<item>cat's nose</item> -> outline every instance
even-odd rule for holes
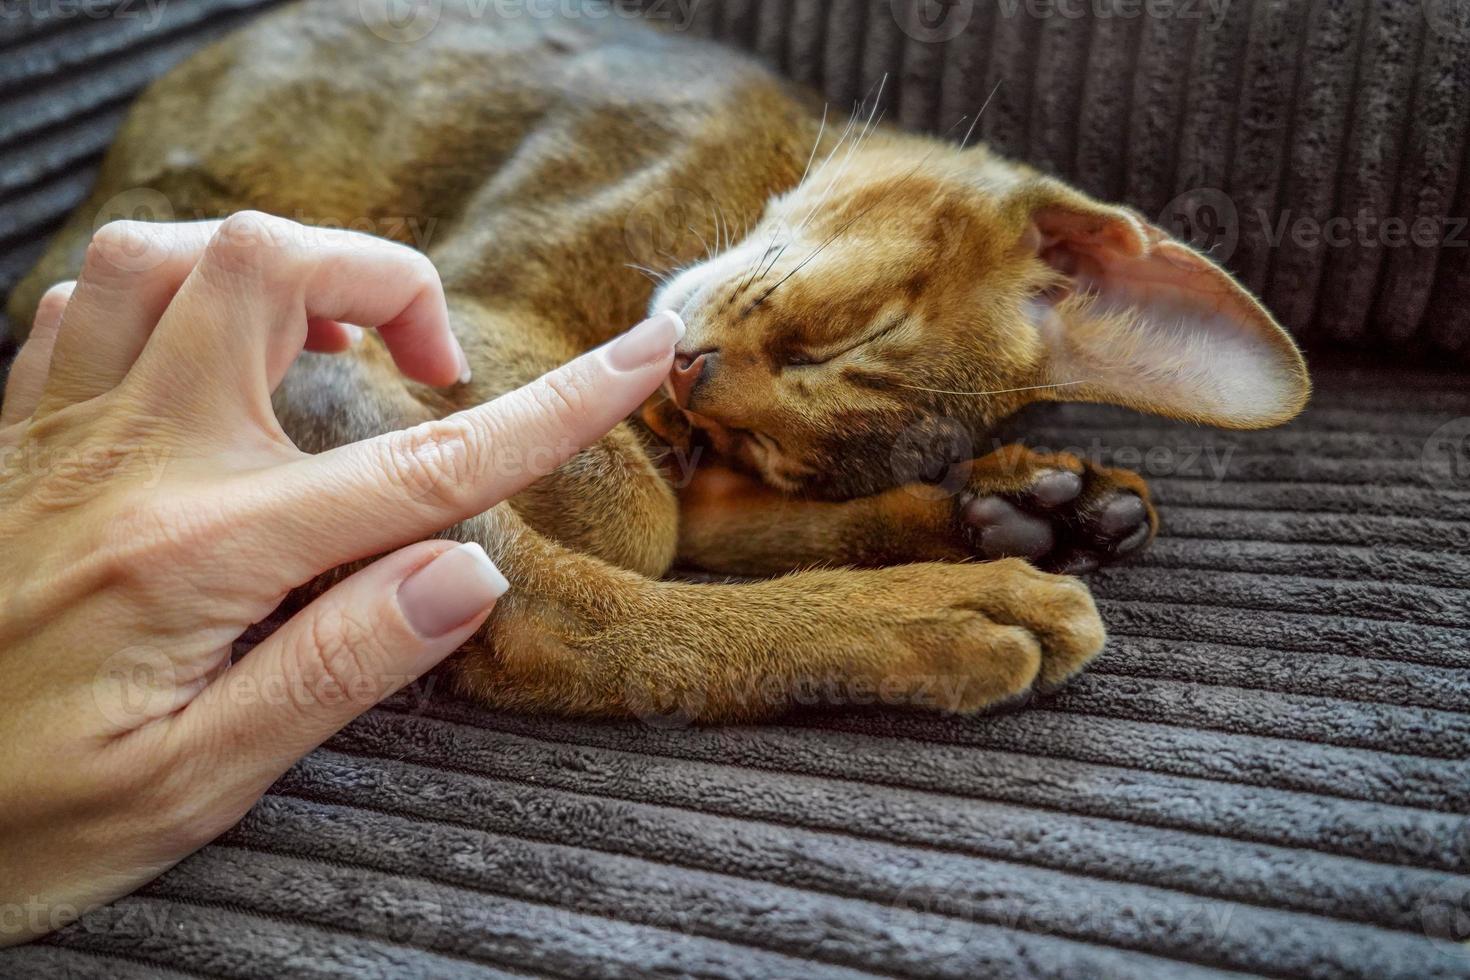
[[[671,395],[675,403],[681,408],[688,407],[697,386],[713,372],[718,356],[718,349],[707,349],[699,351],[685,352],[676,350],[675,358],[669,376],[669,386]]]

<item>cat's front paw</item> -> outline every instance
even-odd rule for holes
[[[893,617],[898,648],[908,651],[889,668],[908,677],[916,691],[930,685],[939,697],[936,707],[949,711],[970,712],[1057,687],[1079,670],[1103,648],[1105,631],[1089,589],[1077,579],[1040,571],[1023,561],[1012,558],[957,566],[919,565],[892,570],[902,583],[895,590],[906,608]]]
[[[989,560],[1019,556],[1046,570],[1066,574],[1080,574],[1136,553],[1146,545],[1157,530],[1158,521],[1142,479],[1127,471],[1099,467],[1068,454],[1030,458],[998,484],[993,474],[957,501],[959,522],[974,556]]]

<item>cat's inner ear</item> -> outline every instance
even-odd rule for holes
[[[1029,194],[1022,247],[1044,261],[1054,273],[1052,284],[1029,300],[1025,314],[1034,322],[1046,346],[1046,379],[1058,399],[1108,402],[1173,417],[1231,428],[1256,428],[1282,423],[1303,409],[1310,389],[1303,359],[1289,336],[1251,295],[1213,262],[1127,210],[1099,204],[1074,191],[1049,182],[1041,201]]]

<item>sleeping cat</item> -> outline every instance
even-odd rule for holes
[[[1267,312],[1215,265],[1126,209],[1107,205],[984,149],[887,128],[869,111],[846,120],[738,53],[655,30],[589,4],[559,18],[491,18],[485,4],[448,4],[435,31],[409,44],[344,0],[286,7],[192,58],[141,97],[107,157],[97,187],[10,299],[12,322],[25,325],[48,284],[76,276],[87,240],[101,221],[153,201],[152,219],[215,217],[248,207],[308,222],[369,229],[424,249],[441,271],[454,327],[474,367],[470,382],[439,391],[403,379],[371,335],[346,355],[303,355],[275,395],[282,427],[303,450],[315,451],[448,414],[524,383],[657,309],[675,309],[688,324],[667,386],[643,412],[515,498],[446,532],[482,543],[513,584],[483,630],[451,664],[461,687],[485,701],[514,708],[612,716],[675,709],[702,720],[753,718],[780,711],[806,684],[946,710],[971,711],[1063,682],[1100,650],[1105,633],[1086,587],[1070,576],[1143,547],[1158,523],[1137,474],[1014,446],[976,455],[989,427],[1031,401],[1104,401],[1201,423],[1246,428],[1281,424],[1302,409],[1309,387],[1301,355]],[[722,585],[662,580],[675,565],[766,580]]]

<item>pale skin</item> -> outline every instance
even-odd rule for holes
[[[78,280],[48,291],[9,378],[0,418],[0,663],[7,679],[7,706],[0,718],[0,946],[29,940],[141,885],[230,827],[289,765],[370,706],[431,668],[476,632],[509,585],[478,545],[428,538],[438,530],[492,507],[534,480],[535,470],[505,463],[518,457],[558,463],[630,414],[667,375],[683,325],[664,314],[511,394],[434,422],[309,456],[290,443],[271,409],[270,394],[301,350],[344,351],[363,327],[377,328],[403,374],[433,386],[461,381],[468,362],[451,332],[438,273],[420,253],[379,239],[244,212],[219,222],[164,225],[114,222],[95,235]],[[231,644],[293,589],[330,569],[384,554],[335,586],[232,665]]]

